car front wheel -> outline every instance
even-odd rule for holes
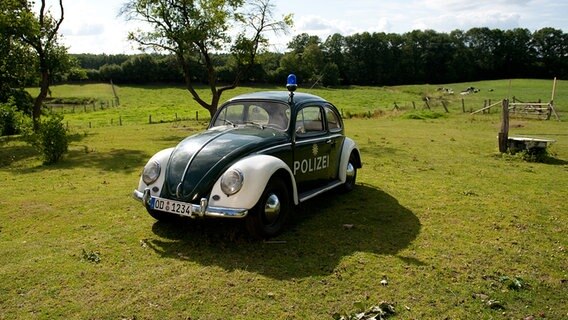
[[[279,234],[282,230],[287,221],[290,208],[289,194],[287,186],[282,179],[275,177],[270,180],[256,205],[252,208],[245,219],[247,229],[251,235],[260,239],[273,237]]]
[[[342,191],[344,192],[348,192],[353,190],[355,186],[357,175],[356,157],[352,152],[347,163],[346,174],[346,179],[345,183],[341,186]]]

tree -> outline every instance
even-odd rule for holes
[[[39,121],[41,114],[41,108],[44,100],[47,96],[52,74],[70,67],[69,63],[65,62],[67,55],[66,48],[58,44],[58,32],[64,18],[64,13],[63,0],[58,0],[60,15],[58,19],[54,18],[46,8],[46,0],[41,0],[40,11],[36,17],[32,11],[32,6],[33,2],[24,1],[20,1],[20,6],[14,13],[16,19],[13,21],[14,25],[14,33],[22,43],[29,46],[34,51],[40,78],[40,91],[34,102],[32,116],[35,130],[39,129]]]
[[[287,15],[280,20],[274,20],[272,12],[273,6],[269,0],[198,0],[129,0],[122,9],[121,14],[129,20],[140,20],[151,25],[151,31],[138,30],[129,34],[129,38],[139,44],[142,49],[151,49],[161,52],[168,52],[175,55],[184,75],[186,87],[193,99],[209,112],[212,117],[217,109],[222,93],[227,90],[234,89],[253,66],[257,55],[268,44],[264,34],[268,31],[286,31],[291,24],[291,16]],[[235,61],[236,68],[233,81],[223,86],[218,85],[218,73],[221,66],[216,65],[214,53],[229,51]],[[196,63],[202,65],[207,72],[207,83],[212,96],[210,102],[205,101],[197,92],[194,85],[199,76],[191,66]],[[235,26],[240,27],[233,40],[229,35]]]
[[[560,30],[552,28],[542,28],[532,34],[532,45],[535,51],[535,60],[533,62],[538,70],[539,76],[544,77],[554,77],[552,76],[564,77],[568,76],[568,35]]]
[[[19,42],[15,32],[18,30],[18,17],[22,15],[22,12],[25,7],[25,1],[23,5],[19,0],[0,0],[0,103],[7,103],[11,98],[15,98],[16,107],[27,114],[32,110],[27,100],[23,105],[23,101],[14,95],[21,95],[24,91],[25,86],[33,82],[34,61],[28,46]]]
[[[324,55],[319,45],[317,44],[310,44],[305,47],[303,54],[301,55],[302,59],[302,63],[307,73],[310,77],[309,81],[313,83],[317,82],[322,77],[322,73],[325,62],[324,59]]]
[[[311,45],[315,45],[318,46],[322,43],[321,42],[320,38],[317,36],[312,36],[306,33],[302,33],[302,34],[296,36],[287,44],[288,48],[289,49],[298,54],[302,54],[307,47]]]
[[[347,68],[345,64],[345,39],[340,33],[335,33],[327,38],[323,45],[323,50],[330,65],[334,65],[337,67],[339,74],[337,80],[341,79],[346,80],[346,76],[345,72]],[[328,67],[330,72],[334,67]],[[332,85],[339,84],[337,83],[333,83]]]

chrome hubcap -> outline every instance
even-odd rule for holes
[[[350,161],[347,166],[346,175],[347,180],[352,180],[354,178],[355,174],[355,169],[352,163]]]
[[[266,222],[270,224],[275,222],[280,214],[281,208],[280,200],[276,194],[272,193],[268,197],[265,204],[264,210],[265,214]]]

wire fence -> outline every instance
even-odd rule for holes
[[[347,119],[352,118],[372,118],[379,117],[390,111],[417,111],[424,110],[437,111],[446,113],[457,112],[472,114],[477,112],[485,114],[499,113],[491,109],[492,103],[491,99],[484,100],[482,106],[475,102],[466,104],[466,100],[463,98],[451,102],[443,99],[430,99],[426,98],[419,102],[414,101],[406,102],[399,102],[395,101],[392,105],[374,110],[369,110],[357,113],[349,110],[340,109],[343,118]],[[174,112],[170,113],[144,114],[132,115],[132,114],[104,117],[95,117],[91,120],[83,120],[75,119],[65,120],[67,128],[75,128],[80,129],[117,126],[130,125],[172,123],[178,122],[191,121],[197,123],[210,121],[208,113],[206,117],[200,115],[199,111],[190,114]],[[91,113],[114,108],[119,108],[119,101],[109,100],[107,101],[99,101],[81,105],[63,104],[52,104],[46,106],[52,112],[66,114]],[[479,106],[482,109],[475,111]]]

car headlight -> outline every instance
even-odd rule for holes
[[[152,184],[154,182],[158,179],[159,176],[161,171],[161,167],[159,163],[156,161],[149,161],[144,168],[142,177],[144,182],[148,185]]]
[[[236,193],[241,189],[244,179],[242,172],[236,169],[232,169],[223,174],[221,179],[221,183],[220,183],[222,191],[228,196],[232,195]]]

